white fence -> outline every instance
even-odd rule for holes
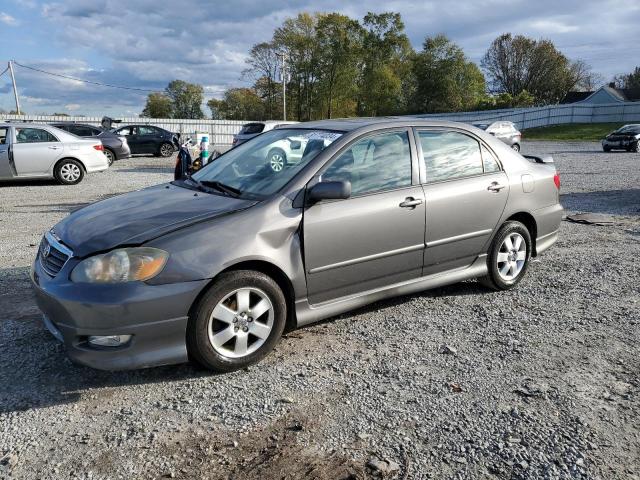
[[[210,136],[209,141],[221,147],[231,145],[233,135],[239,132],[241,127],[247,121],[206,120],[172,119],[162,119],[133,117],[131,118],[118,118],[120,125],[133,124],[147,124],[156,126],[174,132],[182,134],[191,135],[197,132],[207,132]],[[99,126],[102,117],[64,116],[40,115],[10,115],[0,114],[0,120],[20,120],[44,123],[63,122],[72,122],[85,123]],[[118,124],[112,124],[117,128]]]
[[[622,123],[640,121],[640,102],[623,102],[612,104],[578,104],[556,105],[541,107],[452,113],[413,115],[413,117],[439,119],[471,123],[502,121],[512,121],[522,130],[529,128],[560,124],[577,123],[595,123],[618,122]]]
[[[467,112],[415,115],[411,117],[442,119],[469,123],[502,121],[512,121],[521,129],[560,124],[574,123],[635,122],[640,121],[640,102],[629,102],[610,104],[580,104],[556,105],[519,109],[509,109]],[[196,132],[207,132],[210,136],[210,141],[221,147],[231,146],[232,138],[246,121],[169,119],[161,119],[133,117],[131,118],[119,118],[122,124],[148,124],[157,126],[173,132],[190,135]],[[100,125],[101,117],[33,115],[0,115],[0,120],[22,120],[47,123],[62,121],[72,121]]]

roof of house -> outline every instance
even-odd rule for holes
[[[594,91],[582,92],[578,92],[574,91],[568,92],[560,102],[560,104],[568,104],[586,101],[593,95],[599,91],[603,90],[617,100],[623,102],[636,101],[640,101],[640,88],[626,89],[615,88],[609,85],[605,85]]]

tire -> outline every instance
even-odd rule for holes
[[[640,141],[637,141],[630,149],[631,153],[632,152],[640,153]]]
[[[287,314],[287,302],[282,291],[273,279],[261,272],[246,270],[239,270],[221,274],[194,308],[187,327],[187,345],[190,356],[205,368],[218,372],[229,372],[247,367],[258,362],[272,350],[279,340],[285,327]],[[258,317],[252,319],[252,313]]]
[[[80,183],[84,176],[84,169],[81,163],[73,159],[63,159],[56,164],[54,171],[55,178],[60,184],[67,185],[74,185]]]
[[[514,151],[519,152],[520,152],[520,145],[518,143],[514,143],[511,147]]]
[[[105,156],[107,157],[109,166],[111,167],[116,159],[116,156],[114,152],[108,148],[105,148],[104,151]]]
[[[268,152],[267,157],[270,166],[272,171],[278,173],[282,171],[285,167],[287,160],[286,153],[282,149],[278,148],[273,148]]]
[[[488,271],[487,275],[479,279],[481,284],[493,290],[509,290],[517,285],[525,275],[528,268],[532,250],[532,243],[529,231],[522,223],[515,221],[509,221],[500,228],[495,237],[489,250],[487,259]],[[507,238],[513,247],[508,250]],[[520,243],[516,244],[519,237]]]
[[[603,151],[608,153],[609,152],[611,151],[611,147],[605,146],[603,146]]]
[[[167,142],[165,142],[160,145],[158,152],[159,157],[167,158],[174,154],[174,147],[171,143]]]

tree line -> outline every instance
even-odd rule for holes
[[[499,36],[489,46],[479,65],[469,60],[462,49],[444,35],[427,36],[418,52],[410,45],[400,13],[369,13],[360,21],[338,13],[303,13],[285,20],[274,32],[270,41],[256,44],[249,51],[246,69],[241,76],[253,86],[227,89],[221,99],[210,99],[207,104],[214,119],[277,119],[283,117],[282,63],[284,55],[286,88],[287,118],[302,121],[328,118],[450,112],[484,109],[522,107],[558,103],[570,90],[590,90],[603,81],[584,61],[568,59],[550,40],[538,40],[508,33]],[[204,96],[203,87],[174,79],[163,93],[149,94],[143,117],[205,118],[201,106]],[[631,88],[640,82],[640,67],[634,72],[614,79],[620,87]]]

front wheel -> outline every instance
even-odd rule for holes
[[[640,141],[637,141],[630,149],[631,153],[632,152],[640,153]]]
[[[272,350],[280,338],[285,327],[287,311],[286,301],[282,291],[274,280],[261,272],[245,270],[226,272],[219,276],[211,288],[200,301],[189,321],[187,332],[187,344],[190,355],[199,363],[208,369],[220,372],[228,372],[247,367],[259,361]]]
[[[488,253],[487,261],[488,271],[487,275],[479,279],[483,285],[494,290],[507,290],[516,286],[524,276],[527,270],[532,250],[532,243],[529,231],[522,223],[515,221],[509,221],[500,228],[495,237]]]
[[[278,148],[273,148],[275,149],[270,150],[267,156],[270,166],[273,172],[279,172],[283,170],[285,166],[286,162],[286,155],[284,151]]]
[[[603,146],[603,151],[608,153],[609,152],[611,151],[611,147],[607,146]]]
[[[73,159],[64,159],[57,164],[54,170],[55,177],[58,182],[64,185],[74,185],[79,183],[84,178],[84,170],[81,164],[77,161]]]
[[[520,145],[516,143],[514,143],[511,147],[514,151],[519,152],[520,152]]]

